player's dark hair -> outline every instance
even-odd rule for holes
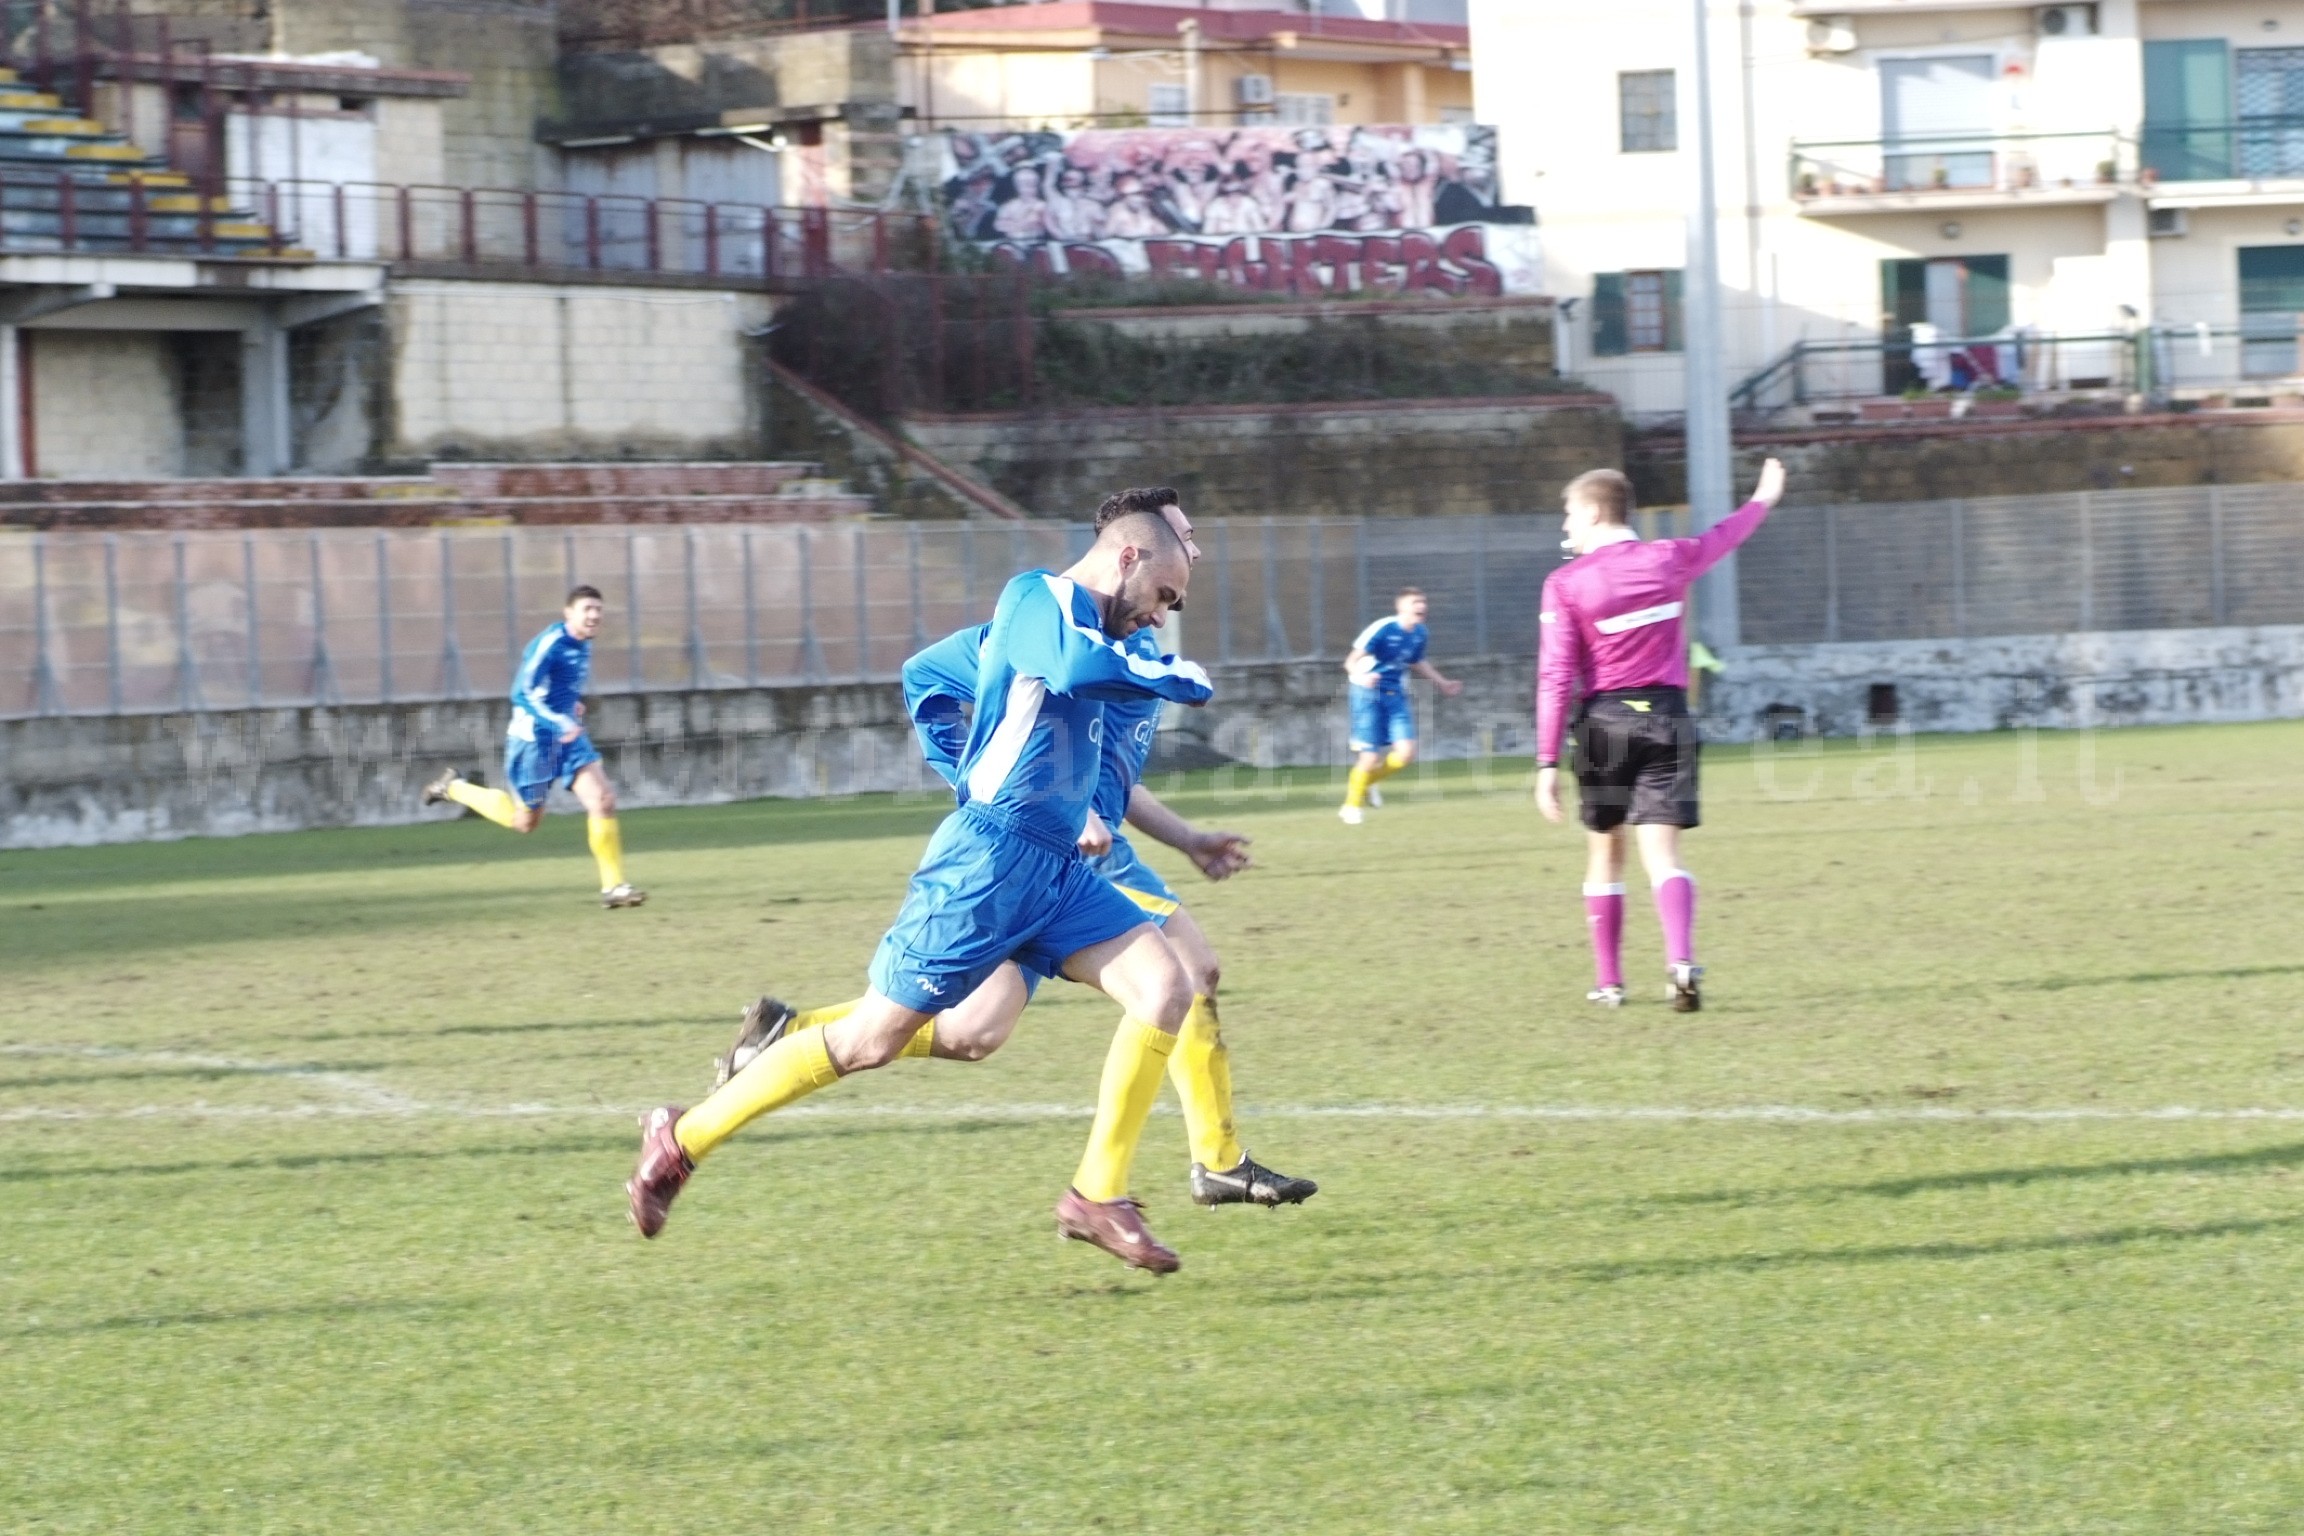
[[[1165,506],[1181,504],[1179,494],[1172,487],[1144,487],[1124,490],[1108,497],[1099,505],[1094,526],[1100,532],[1115,519],[1133,513],[1160,513]]]
[[[1633,483],[1622,472],[1612,469],[1597,469],[1578,476],[1565,489],[1564,498],[1569,501],[1580,501],[1592,505],[1598,513],[1601,523],[1627,524],[1636,505]]]
[[[1099,525],[1098,543],[1114,544],[1123,543],[1148,551],[1174,551],[1180,558],[1186,554],[1183,543],[1167,520],[1156,510],[1132,509],[1120,513]]]
[[[1408,598],[1424,598],[1425,594],[1421,589],[1413,586],[1407,586],[1396,592],[1395,603]]]
[[[588,584],[580,584],[570,589],[564,601],[563,607],[571,606],[582,600],[600,601],[604,603],[604,597],[600,590]]]

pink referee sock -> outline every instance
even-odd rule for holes
[[[1583,886],[1584,903],[1595,959],[1597,987],[1619,987],[1623,985],[1621,965],[1621,945],[1624,915],[1625,887],[1621,884],[1587,884]]]
[[[1664,934],[1669,964],[1693,964],[1695,960],[1693,937],[1695,924],[1697,897],[1696,884],[1692,875],[1684,869],[1673,871],[1654,887],[1654,900]]]

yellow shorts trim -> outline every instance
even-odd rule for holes
[[[1115,883],[1115,888],[1146,912],[1155,916],[1166,917],[1173,915],[1181,906],[1180,901],[1135,890]]]

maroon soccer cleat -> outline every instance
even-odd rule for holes
[[[1126,1265],[1159,1274],[1173,1273],[1181,1267],[1180,1257],[1153,1237],[1143,1222],[1137,1202],[1127,1196],[1107,1202],[1093,1202],[1069,1187],[1055,1208],[1058,1229],[1063,1238],[1087,1242],[1122,1260]]]
[[[664,1106],[650,1112],[640,1123],[643,1130],[643,1144],[636,1171],[626,1185],[631,1219],[644,1238],[655,1238],[665,1225],[671,1204],[696,1166],[673,1135],[673,1129],[684,1110],[678,1106]]]

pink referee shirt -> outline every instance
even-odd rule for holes
[[[1542,589],[1536,704],[1537,760],[1540,766],[1557,763],[1566,722],[1579,702],[1595,693],[1642,688],[1687,687],[1688,647],[1685,631],[1686,596],[1696,579],[1749,538],[1766,518],[1769,506],[1755,500],[1695,538],[1654,541],[1627,540],[1603,546],[1568,562],[1548,576]]]

